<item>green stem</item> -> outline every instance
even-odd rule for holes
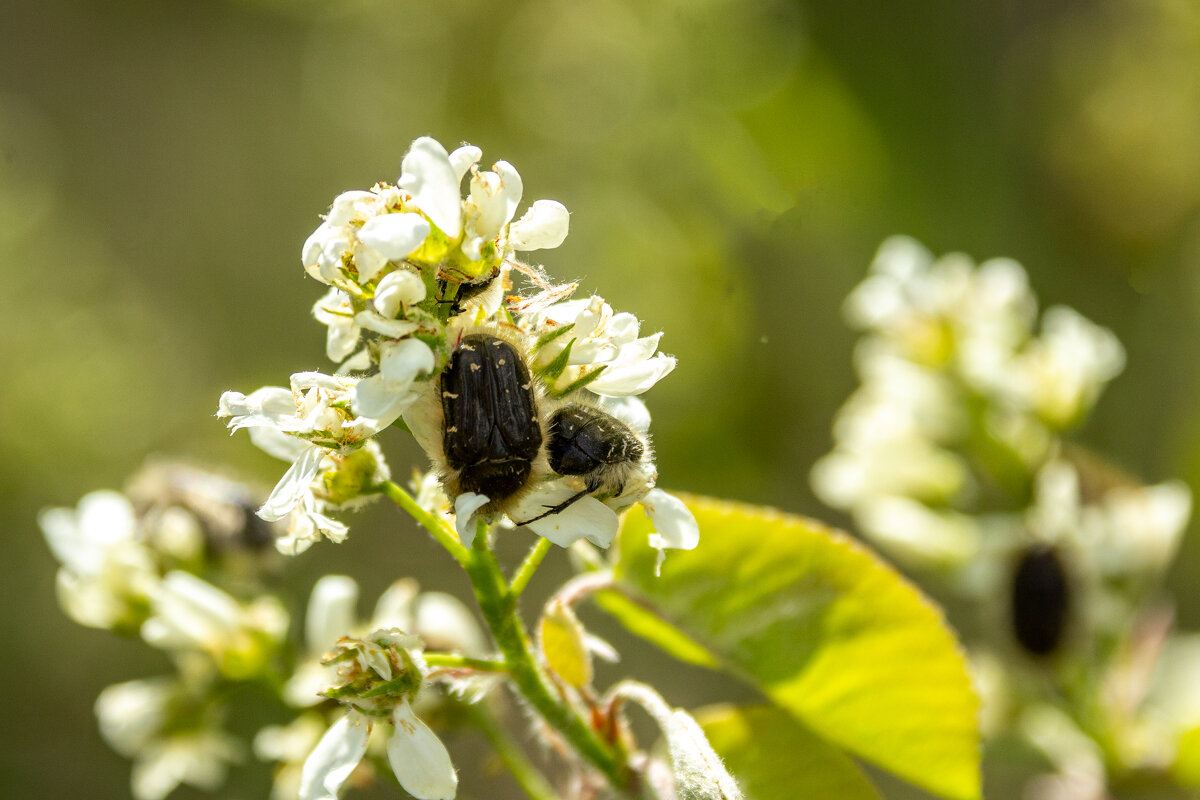
[[[508,667],[504,662],[496,660],[470,657],[447,653],[431,653],[427,652],[422,655],[428,666],[438,668],[463,668],[483,672],[508,672]]]
[[[393,482],[386,481],[371,490],[384,494],[409,514],[439,542],[460,565],[466,567],[471,559],[471,554],[458,539],[456,533],[443,521],[419,506],[414,498]]]
[[[533,576],[542,561],[550,550],[552,543],[547,539],[539,537],[537,542],[529,552],[515,574],[508,592],[515,598],[520,596]]]
[[[522,621],[517,613],[517,598],[510,593],[502,572],[491,550],[487,526],[481,522],[466,569],[484,617],[507,664],[511,679],[525,699],[571,744],[576,751],[606,777],[617,790],[624,791],[628,783],[628,772],[613,751],[575,709],[562,700],[555,688],[534,659],[532,643]]]
[[[471,706],[473,720],[495,751],[498,756],[528,796],[534,800],[559,800],[558,796],[545,778],[534,764],[530,762],[526,755],[508,733],[482,704]]]

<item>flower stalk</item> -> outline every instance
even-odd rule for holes
[[[544,720],[559,732],[583,758],[608,779],[612,786],[623,792],[628,787],[630,774],[626,766],[581,715],[563,701],[548,677],[534,659],[531,639],[517,612],[517,597],[510,590],[492,550],[487,525],[481,521],[466,569],[485,620],[503,656],[513,682],[523,697],[537,710]]]

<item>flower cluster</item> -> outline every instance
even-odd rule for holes
[[[1151,725],[1141,703],[1153,689],[1148,676],[1130,674],[1130,658],[1153,664],[1168,639],[1146,608],[1189,520],[1192,496],[1180,481],[1145,486],[1064,440],[1067,433],[1086,418],[1106,384],[1122,370],[1125,353],[1114,335],[1066,307],[1051,307],[1040,316],[1024,270],[1014,260],[994,259],[977,265],[958,253],[936,258],[914,240],[898,236],[883,243],[866,279],[851,292],[844,309],[849,322],[865,332],[854,355],[861,384],[839,412],[834,424],[834,449],[814,466],[811,484],[825,503],[851,513],[860,531],[911,568],[940,581],[985,617],[973,656],[987,705],[984,726],[992,732],[1016,727],[1062,771],[1051,783],[1079,765],[1070,742],[1087,742],[1093,783],[1103,788],[1105,764],[1094,739],[1105,740],[1110,768],[1162,768],[1179,726]],[[1069,688],[1060,690],[1089,707],[1079,714],[1099,727],[1086,728],[1036,699],[1044,671]],[[1138,690],[1114,703],[1115,685]]]
[[[45,509],[39,520],[48,544],[61,563],[58,578],[59,602],[65,612],[82,625],[141,635],[144,642],[168,655],[177,669],[173,676],[132,681],[107,688],[95,703],[101,733],[115,750],[135,760],[131,789],[136,800],[160,800],[182,783],[210,790],[220,787],[229,765],[241,759],[242,747],[222,726],[231,711],[219,687],[230,682],[256,681],[273,669],[287,633],[288,617],[277,597],[248,591],[236,596],[216,584],[251,585],[269,565],[264,549],[274,537],[253,514],[253,493],[235,481],[182,464],[154,462],[132,479],[127,494],[102,490],[83,497],[76,508]]]
[[[663,547],[693,547],[698,533],[684,505],[654,488],[657,478],[648,438],[649,414],[639,397],[675,367],[675,358],[657,351],[661,333],[642,337],[634,315],[615,312],[602,298],[564,300],[575,287],[549,285],[541,269],[517,262],[515,253],[557,247],[568,233],[569,215],[561,203],[538,199],[517,219],[524,187],[517,169],[503,160],[481,171],[481,150],[467,144],[449,153],[433,138],[417,139],[403,160],[398,182],[340,194],[301,252],[306,273],[330,287],[313,308],[315,318],[327,327],[327,357],[341,365],[334,376],[312,371],[293,375],[290,389],[268,386],[250,394],[226,392],[217,410],[232,430],[247,428],[255,445],[292,464],[258,513],[266,520],[289,519],[288,534],[276,543],[284,553],[299,553],[321,537],[340,542],[348,531],[330,512],[368,494],[388,476],[375,437],[394,424],[409,428],[429,455],[436,475],[445,483],[448,471],[442,450],[446,426],[437,389],[439,375],[461,340],[475,331],[500,332],[532,369],[542,417],[565,402],[579,403],[614,417],[645,442],[641,456],[617,491],[597,491],[579,478],[554,473],[540,462],[518,500],[501,508],[484,494],[458,493],[446,507],[464,542],[471,538],[479,512],[492,521],[528,522],[535,532],[563,546],[583,538],[607,547],[616,532],[618,511],[641,500],[654,518]],[[508,293],[517,274],[529,279],[537,293],[522,298]]]
[[[420,138],[405,155],[397,182],[340,194],[301,251],[305,273],[328,287],[312,312],[326,328],[326,352],[333,370],[297,372],[283,385],[221,395],[217,413],[233,432],[245,429],[255,446],[290,465],[263,501],[236,483],[176,468],[137,479],[127,494],[89,494],[76,510],[52,509],[42,515],[48,542],[60,561],[59,590],[64,610],[83,624],[133,633],[171,657],[177,674],[110,687],[96,704],[102,732],[115,749],[133,759],[136,800],[160,800],[181,783],[215,791],[247,748],[224,727],[232,691],[265,691],[291,719],[259,730],[252,748],[260,760],[275,763],[274,800],[336,800],[344,788],[389,771],[414,798],[442,800],[456,796],[457,778],[448,750],[430,725],[466,717],[501,737],[491,706],[503,702],[493,686],[508,677],[545,720],[544,739],[558,748],[575,785],[596,792],[647,776],[667,797],[708,787],[735,798],[738,791],[692,718],[656,699],[654,709],[671,749],[670,762],[640,751],[616,707],[608,720],[592,683],[591,654],[615,658],[613,648],[586,633],[564,599],[546,616],[536,649],[517,615],[516,599],[552,543],[566,547],[582,540],[607,548],[616,536],[619,513],[639,502],[654,524],[653,547],[691,549],[699,542],[698,524],[683,502],[659,489],[644,393],[674,369],[676,359],[658,351],[661,334],[642,335],[637,318],[613,310],[600,296],[571,301],[576,284],[552,285],[541,267],[519,262],[516,253],[558,247],[568,232],[569,215],[561,203],[538,199],[521,216],[522,178],[506,161],[481,170],[479,149],[467,145],[449,152],[431,138]],[[358,618],[358,585],[348,576],[326,575],[312,588],[301,642],[291,643],[283,601],[263,588],[283,555],[298,555],[323,538],[340,543],[349,533],[340,513],[385,494],[411,514],[467,570],[501,655],[495,654],[470,611],[454,598],[399,579],[382,594],[369,620]],[[391,429],[410,433],[430,458],[431,469],[414,475],[413,496],[392,482],[380,435]],[[510,582],[490,549],[492,529],[522,526],[542,536]],[[496,746],[502,757],[515,758],[516,746]]]

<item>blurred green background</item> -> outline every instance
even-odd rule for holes
[[[486,165],[502,157],[518,166],[531,199],[558,198],[574,213],[566,245],[542,255],[550,272],[637,314],[679,360],[679,369],[650,395],[662,484],[837,519],[814,500],[806,482],[811,463],[829,447],[829,419],[855,384],[839,305],[887,234],[910,233],[935,250],[1011,256],[1025,264],[1044,306],[1064,301],[1120,335],[1130,360],[1079,437],[1149,481],[1179,474],[1200,489],[1200,5],[1190,0],[785,3],[772,0],[526,0],[514,3],[257,0],[186,3],[5,0],[0,9],[0,446],[0,513],[8,547],[1,569],[4,703],[0,795],[18,798],[127,797],[128,766],[98,739],[90,704],[103,685],[162,670],[141,645],[73,625],[54,606],[54,564],[33,521],[38,508],[121,483],[152,452],[232,465],[268,486],[284,469],[212,418],[220,391],[285,383],[290,372],[324,367],[323,329],[307,316],[322,288],[301,271],[299,248],[337,192],[395,178],[407,143],[420,134],[481,145]],[[318,545],[295,564],[289,580],[303,594],[317,574],[343,570],[360,577],[369,600],[396,575],[420,574],[425,584],[463,593],[466,584],[410,525],[380,510],[356,520],[346,546]],[[1191,537],[1172,576],[1184,627],[1200,628],[1200,544]],[[669,684],[671,702],[691,705],[728,696],[730,690],[698,675]],[[603,678],[668,675],[666,661],[633,647]],[[397,475],[420,457],[397,436],[387,447]],[[481,749],[467,735],[451,743],[467,776]],[[238,782],[225,796],[263,796],[263,777]],[[543,592],[567,572],[560,555],[537,583]],[[466,781],[463,796],[480,795],[486,776]]]

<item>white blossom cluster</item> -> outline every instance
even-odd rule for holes
[[[228,682],[258,680],[270,669],[286,637],[289,617],[277,597],[254,593],[239,598],[211,581],[236,582],[235,566],[241,557],[258,558],[269,539],[252,513],[251,492],[230,480],[185,466],[154,464],[133,480],[128,494],[101,490],[84,496],[76,508],[45,509],[38,519],[50,548],[61,564],[57,580],[60,606],[76,622],[91,627],[138,634],[145,643],[165,653],[177,668],[174,675],[120,683],[103,691],[95,704],[102,735],[116,751],[134,760],[131,791],[136,800],[160,800],[182,783],[213,791],[223,783],[229,765],[242,759],[242,747],[222,726],[232,710],[217,689]]]
[[[1146,698],[1158,692],[1153,666],[1168,643],[1168,629],[1147,616],[1147,601],[1172,560],[1191,513],[1191,494],[1180,480],[1145,486],[1068,443],[1064,436],[1087,417],[1105,386],[1124,368],[1124,351],[1114,334],[1062,305],[1040,314],[1022,266],[1006,258],[976,264],[959,253],[936,258],[912,238],[894,237],[882,243],[867,278],[851,292],[843,310],[850,324],[864,332],[854,354],[860,385],[837,414],[833,427],[834,449],[815,464],[811,477],[814,490],[828,505],[850,512],[859,531],[911,568],[940,580],[984,614],[986,635],[972,645],[976,679],[985,700],[984,733],[1014,728],[1045,755],[1059,771],[1030,787],[1031,797],[1104,796],[1106,760],[1097,742],[1063,711],[1036,699],[1046,671],[1071,685],[1071,697],[1092,697],[1087,712],[1102,721],[1111,759],[1125,768],[1165,768],[1184,717],[1194,727],[1200,714],[1146,714]],[[1015,569],[1024,555],[1040,548],[1063,566],[1066,640],[1051,662],[1016,658],[1010,634]],[[1054,576],[1039,575],[1032,590],[1056,593]]]
[[[980,509],[1027,506],[1038,471],[1061,451],[1061,435],[1085,419],[1106,383],[1123,369],[1124,351],[1114,335],[1064,306],[1049,308],[1037,329],[1037,303],[1022,267],[1010,259],[994,259],[978,265],[959,253],[936,258],[912,238],[895,237],[883,243],[867,277],[848,297],[844,311],[852,325],[866,331],[854,354],[861,384],[834,419],[834,449],[816,464],[811,477],[815,491],[828,505],[850,511],[860,529],[891,553],[913,565],[941,569],[961,567],[985,547],[983,522],[973,515]]]
[[[39,517],[47,542],[62,564],[58,578],[60,604],[68,615],[84,626],[138,633],[145,643],[167,654],[175,666],[174,675],[128,681],[105,688],[95,705],[101,734],[114,750],[134,761],[131,788],[135,800],[161,800],[182,783],[208,791],[219,791],[230,766],[245,761],[247,746],[224,726],[234,712],[228,701],[230,684],[254,685],[283,676],[280,701],[304,713],[287,726],[267,726],[255,737],[254,750],[261,759],[280,763],[272,798],[333,798],[362,758],[371,728],[391,731],[379,744],[404,787],[416,798],[452,798],[457,780],[444,746],[416,713],[434,708],[444,695],[430,681],[442,681],[460,693],[476,689],[456,676],[439,677],[425,666],[420,654],[429,643],[446,652],[485,655],[487,643],[471,612],[453,596],[438,592],[420,593],[414,580],[398,580],[382,594],[369,621],[357,618],[358,586],[348,576],[325,576],[314,586],[305,620],[303,648],[288,647],[289,616],[275,595],[217,586],[217,582],[239,584],[228,567],[243,555],[261,556],[272,538],[254,530],[250,491],[233,481],[189,467],[158,463],[135,477],[127,494],[102,490],[83,497],[75,509],[49,508]],[[397,679],[393,666],[411,668],[412,680],[405,691],[359,699],[375,685],[370,683],[331,699],[346,680],[346,652],[353,651],[355,669],[370,670],[377,684]]]
[[[290,388],[265,387],[250,394],[225,392],[217,410],[232,430],[247,428],[255,445],[291,464],[258,514],[266,520],[288,519],[288,534],[277,542],[282,553],[297,554],[322,537],[341,542],[348,529],[329,512],[356,500],[388,476],[375,436],[395,424],[408,426],[430,456],[438,477],[443,420],[429,393],[456,344],[473,331],[500,331],[528,360],[545,403],[577,401],[601,408],[647,437],[650,417],[639,397],[675,367],[675,358],[657,351],[661,333],[642,337],[636,317],[615,311],[599,297],[566,301],[575,285],[551,286],[540,269],[516,261],[516,253],[557,247],[567,235],[570,215],[556,200],[537,200],[518,218],[523,192],[521,176],[504,160],[480,170],[481,150],[467,144],[448,153],[436,140],[422,136],[404,157],[398,182],[340,194],[301,252],[306,273],[330,287],[312,311],[327,328],[327,357],[341,365],[333,375],[310,371],[293,375]],[[606,548],[616,533],[618,511],[640,500],[654,518],[661,547],[694,547],[699,532],[683,504],[654,487],[658,476],[650,460],[632,485],[615,497],[583,497],[529,527],[563,547],[584,538]],[[513,522],[529,521],[580,492],[580,482],[542,470],[508,516]],[[475,513],[489,502],[483,495],[453,497],[445,513],[466,541],[473,535]],[[527,276],[537,292],[524,298],[508,295],[516,275]]]

